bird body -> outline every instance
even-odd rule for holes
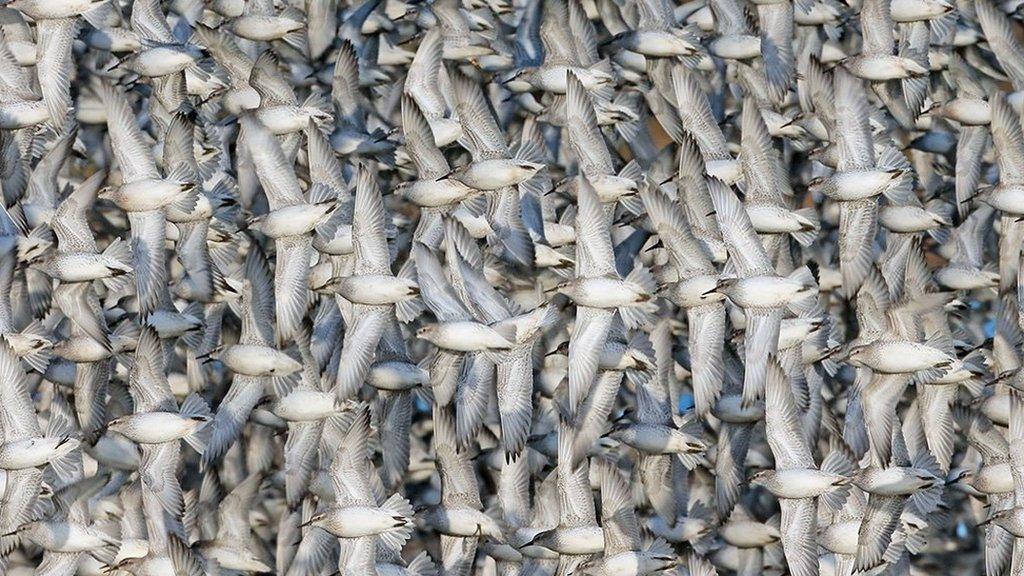
[[[575,0],[328,0],[277,2],[270,0],[8,0],[0,7],[0,573],[177,575],[240,573],[359,576],[836,574],[1024,574],[1024,275],[1021,270],[1024,235],[1024,51],[1018,2],[923,0],[710,0],[706,2]]]

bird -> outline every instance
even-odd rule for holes
[[[752,0],[609,2],[605,0],[272,1],[268,0],[7,0],[0,7],[0,574],[69,574],[502,575],[1004,574],[1024,571],[1022,478],[1024,173],[1022,16],[1015,2]]]

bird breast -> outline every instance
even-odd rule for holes
[[[415,282],[409,279],[389,275],[375,274],[351,276],[339,279],[337,285],[337,293],[351,302],[370,306],[389,305],[408,300],[418,295],[418,288]]]
[[[66,454],[79,446],[79,440],[63,437],[38,437],[5,443],[0,448],[0,468],[14,470],[38,467]]]
[[[469,165],[456,176],[459,181],[477,190],[492,191],[502,188],[517,185],[532,177],[536,170],[521,168],[516,161],[509,159],[488,159],[474,162]]]
[[[166,76],[180,72],[194,63],[198,53],[184,46],[165,45],[151,48],[138,52],[131,62],[130,68],[140,75],[154,78]]]
[[[738,306],[742,308],[774,308],[786,305],[797,295],[805,289],[799,282],[780,276],[753,276],[738,281],[728,292],[729,299]]]
[[[324,527],[333,534],[341,538],[355,538],[376,535],[406,524],[407,520],[401,517],[397,517],[380,508],[364,506],[349,506],[332,510]]]
[[[265,346],[251,345],[235,345],[226,349],[220,358],[221,362],[234,372],[250,376],[262,377],[271,376],[284,376],[301,370],[302,365],[283,352]]]
[[[428,381],[429,375],[427,371],[413,363],[400,361],[382,361],[372,365],[366,379],[370,385],[380,390],[397,391],[403,391],[423,384]]]
[[[150,412],[148,413],[140,413],[125,417],[118,426],[114,426],[115,431],[119,432],[134,442],[141,444],[159,444],[179,440],[192,433],[201,422],[180,415],[172,412]]]
[[[455,321],[436,324],[434,329],[426,338],[439,347],[454,351],[465,352],[472,352],[493,349],[504,349],[511,348],[512,344],[493,329],[486,325],[470,321]]]
[[[643,294],[634,286],[616,278],[600,277],[593,278],[578,278],[573,284],[572,297],[577,305],[595,308],[613,308],[632,305],[647,299],[648,295]]]
[[[312,231],[321,221],[324,217],[334,209],[334,204],[313,204],[303,203],[276,209],[267,214],[260,224],[260,231],[269,237],[276,238],[305,235]]]
[[[337,397],[333,392],[326,392],[311,390],[295,390],[280,400],[274,408],[273,413],[284,420],[295,422],[320,420],[338,412]]]
[[[25,101],[16,100],[8,102],[0,103],[0,129],[9,130],[17,130],[39,124],[49,119],[50,114],[43,101]]]
[[[766,484],[766,488],[779,498],[791,498],[795,499],[819,496],[834,487],[836,481],[842,480],[840,476],[815,469],[789,469],[775,471],[770,481]]]

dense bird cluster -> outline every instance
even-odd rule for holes
[[[1022,336],[1024,216],[1024,57],[1018,2],[923,0],[572,0],[12,0],[0,11],[0,574],[132,574],[138,576],[263,573],[299,576],[572,575],[1024,574],[1024,382]]]

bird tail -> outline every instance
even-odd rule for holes
[[[111,331],[110,336],[111,346],[114,351],[114,356],[116,360],[124,366],[130,368],[135,365],[135,359],[133,354],[127,353],[128,349],[134,349],[134,343],[137,343],[141,335],[141,329],[136,322],[129,320],[123,320]]]
[[[411,503],[400,494],[395,493],[381,505],[381,510],[391,515],[395,521],[395,526],[379,535],[381,545],[391,550],[400,551],[411,536],[413,528],[413,519],[414,511]]]
[[[52,357],[52,346],[44,342],[40,342],[40,344],[22,356],[22,360],[30,367],[37,372],[44,373],[48,366]],[[25,335],[39,337],[48,339],[51,337],[40,320],[33,320],[21,333]]]
[[[620,307],[619,311],[623,321],[629,329],[635,328],[646,325],[651,321],[654,306],[651,299],[634,305]],[[650,270],[638,263],[626,278],[625,282],[629,283],[639,292],[652,296],[656,294],[658,289],[657,284]]]
[[[120,239],[115,239],[106,248],[103,252],[104,256],[112,259],[130,269],[131,265],[131,253],[128,243]],[[101,280],[104,286],[109,292],[120,293],[126,289],[130,281],[130,276],[127,274],[119,274],[106,277]]]
[[[948,202],[940,198],[934,198],[925,203],[925,209],[936,216],[947,224],[928,231],[928,233],[937,243],[944,244],[949,240],[954,212],[954,206]]]
[[[438,572],[437,567],[428,555],[426,551],[423,551],[407,564],[406,571],[415,576],[437,576]]]
[[[328,134],[332,133],[335,127],[333,120],[333,105],[326,95],[321,92],[313,90],[305,100],[302,105],[303,108],[314,109],[320,114],[313,120],[319,129]]]
[[[16,248],[19,261],[24,262],[30,262],[38,258],[38,256],[47,252],[49,248],[55,244],[55,235],[49,225],[45,224],[40,224],[28,232],[27,235],[18,239]]]
[[[180,410],[180,415],[185,418],[193,419],[200,423],[193,432],[184,438],[185,442],[189,444],[197,453],[202,454],[207,446],[210,434],[212,429],[208,425],[213,419],[213,415],[205,401],[198,394],[192,393],[183,401]]]
[[[815,240],[820,227],[819,217],[815,208],[810,207],[797,210],[794,213],[810,222],[811,226],[807,229],[792,233],[792,237],[802,246],[810,246]]]

